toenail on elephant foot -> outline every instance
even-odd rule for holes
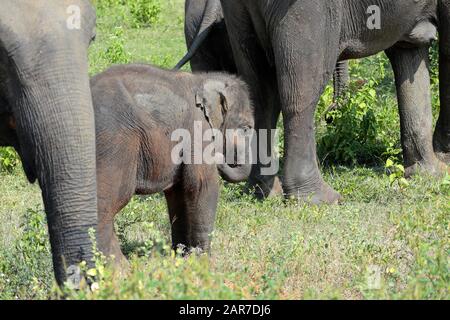
[[[342,202],[342,196],[327,184],[328,183],[323,182],[317,190],[315,191],[305,193],[300,191],[287,193],[286,197],[289,199],[295,200],[301,203],[306,203],[314,205],[334,205],[338,204]]]

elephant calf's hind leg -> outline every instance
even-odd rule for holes
[[[99,234],[99,248],[102,252],[107,258],[114,256],[114,264],[121,266],[127,265],[127,260],[121,251],[120,244],[114,229],[114,221],[99,221],[99,228],[98,226]]]

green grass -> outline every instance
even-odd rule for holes
[[[313,299],[326,298],[357,299],[449,299],[449,277],[450,177],[435,179],[421,175],[409,181],[409,186],[391,184],[383,166],[385,159],[396,154],[389,153],[368,167],[357,161],[344,166],[327,164],[323,169],[326,180],[346,198],[341,206],[309,207],[277,199],[260,202],[241,194],[242,185],[223,185],[210,258],[205,257],[184,259],[175,257],[170,251],[170,229],[165,201],[161,195],[134,198],[118,217],[116,225],[124,251],[130,258],[130,269],[126,275],[118,276],[99,262],[97,270],[100,290],[93,292],[84,291],[67,293],[70,299]],[[27,184],[21,167],[0,173],[0,299],[46,299],[60,297],[54,285],[46,226],[39,187]],[[137,29],[130,27],[128,13],[119,14],[124,7],[99,10],[98,38],[90,50],[91,74],[95,74],[112,64],[130,61],[147,62],[171,68],[185,52],[182,21],[183,0],[163,1],[158,22],[149,27]],[[399,147],[399,129],[392,75],[384,57],[381,55],[352,65],[352,77],[359,78],[374,74],[376,99],[372,100],[370,91],[354,92],[358,113],[366,113],[372,110],[376,116],[377,141],[367,141],[395,149]],[[332,96],[327,88],[317,114],[318,139],[338,131],[329,132],[322,120],[322,112]],[[367,109],[361,108],[361,100],[369,102]],[[358,152],[349,144],[347,151]]]

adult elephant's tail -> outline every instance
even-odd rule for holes
[[[178,70],[182,68],[186,63],[188,63],[197,52],[198,50],[208,37],[215,24],[220,17],[221,10],[221,6],[220,1],[214,0],[208,0],[206,4],[201,25],[200,26],[196,36],[186,55],[185,55],[175,67],[174,70]]]

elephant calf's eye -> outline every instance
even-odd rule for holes
[[[242,133],[246,136],[250,135],[252,132],[252,127],[250,126],[243,126],[242,129]]]
[[[91,36],[90,40],[90,44],[96,40],[97,34],[96,30],[95,28]]]

